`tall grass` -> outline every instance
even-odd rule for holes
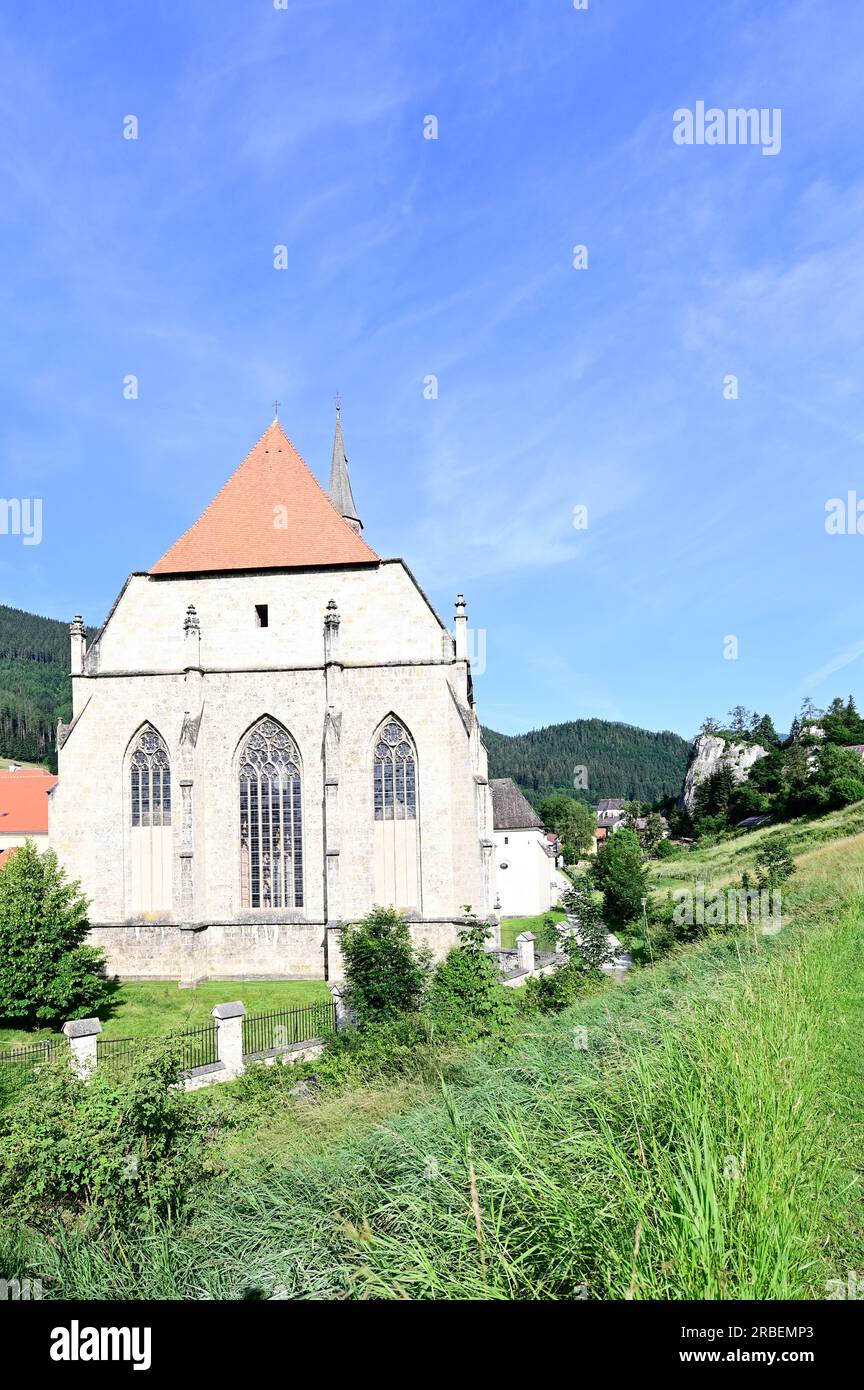
[[[862,1020],[862,852],[859,842],[821,846],[801,860],[801,883],[789,897],[795,924],[774,938],[725,937],[703,943],[634,976],[624,986],[529,1027],[505,1057],[481,1054],[448,1065],[435,1094],[375,1125],[344,1126],[331,1145],[285,1147],[211,1182],[182,1221],[131,1235],[54,1234],[51,1246],[33,1236],[25,1272],[42,1277],[50,1295],[137,1298],[349,1297],[399,1299],[755,1299],[825,1297],[825,1280],[864,1266],[860,1227],[860,1036]]]

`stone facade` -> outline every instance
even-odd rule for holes
[[[73,720],[58,731],[60,781],[50,797],[50,844],[91,901],[92,940],[107,950],[110,968],[123,976],[178,978],[183,984],[218,977],[340,977],[339,926],[363,916],[375,903],[372,749],[384,721],[392,715],[409,732],[415,748],[420,901],[408,906],[416,937],[440,955],[454,942],[465,903],[489,918],[494,900],[494,870],[486,755],[473,702],[465,641],[464,600],[457,608],[455,638],[446,630],[401,559],[352,566],[186,575],[132,574],[88,652],[77,619],[72,630]],[[242,907],[238,757],[245,736],[265,716],[287,730],[299,753],[302,783],[303,902],[299,910]],[[171,908],[142,913],[132,872],[130,770],[133,745],[145,727],[161,735],[171,767],[171,826],[161,832],[172,857]],[[260,626],[260,609],[267,605],[268,625]]]

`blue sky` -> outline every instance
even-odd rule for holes
[[[200,512],[272,419],[272,403],[307,463],[326,481],[338,389],[354,488],[368,538],[379,554],[404,556],[448,622],[457,590],[465,590],[471,627],[485,630],[486,666],[474,683],[482,720],[506,732],[592,715],[692,734],[704,716],[740,702],[787,723],[806,694],[819,704],[850,690],[864,705],[863,536],[825,533],[826,501],[863,488],[861,403],[864,191],[858,109],[864,9],[845,0],[686,5],[665,0],[513,0],[286,0],[173,0],[134,6],[33,0],[0,13],[0,250],[0,494],[44,500],[41,545],[0,534],[0,601],[53,616],[100,623],[129,570],[147,569]],[[774,157],[755,146],[677,146],[672,112],[696,105],[781,109],[782,147]],[[588,246],[588,269],[573,269],[574,245]],[[138,400],[123,399],[126,375],[139,377]],[[287,246],[287,270],[273,269],[273,246]],[[139,118],[139,139],[122,138],[128,114]],[[738,376],[738,399],[724,399],[725,376]],[[438,118],[438,140],[423,139],[426,116]],[[573,528],[574,506],[588,507],[588,527]],[[438,377],[438,399],[423,397],[427,376]],[[738,659],[723,658],[727,636],[737,637]]]

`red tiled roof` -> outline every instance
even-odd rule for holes
[[[46,834],[48,830],[48,802],[47,793],[56,785],[58,778],[47,771],[27,768],[13,770],[0,770],[0,834]]]
[[[379,558],[337,511],[278,423],[274,421],[201,516],[151,569],[152,575],[373,563]]]

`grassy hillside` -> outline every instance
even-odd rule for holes
[[[118,1241],[69,1230],[47,1243],[34,1234],[29,1267],[39,1268],[51,1297],[206,1298],[563,1299],[823,1299],[827,1282],[864,1265],[860,1215],[861,1030],[864,1025],[864,835],[805,841],[783,906],[791,924],[773,938],[740,933],[703,941],[552,1018],[531,1018],[505,1053],[476,1049],[437,1058],[435,1068],[317,1100],[292,1096],[293,1078],[279,1070],[198,1095],[216,1136],[210,1161],[218,1180],[202,1185],[184,1218]],[[706,880],[733,867],[708,850],[701,866]],[[735,872],[756,855],[756,836],[743,841]],[[687,868],[700,870],[698,851]]]
[[[69,641],[68,624],[0,605],[0,754],[5,759],[41,762],[52,759],[57,720],[71,717],[71,683],[69,675]]]
[[[506,735],[484,728],[483,735],[489,756],[489,768],[491,777],[512,777],[526,792],[540,794],[561,788],[595,805],[602,797],[621,797],[651,802],[680,793],[691,745],[674,732],[652,732],[632,726],[591,718],[546,727],[521,735]],[[574,789],[574,772],[578,766],[587,769],[587,791]]]

